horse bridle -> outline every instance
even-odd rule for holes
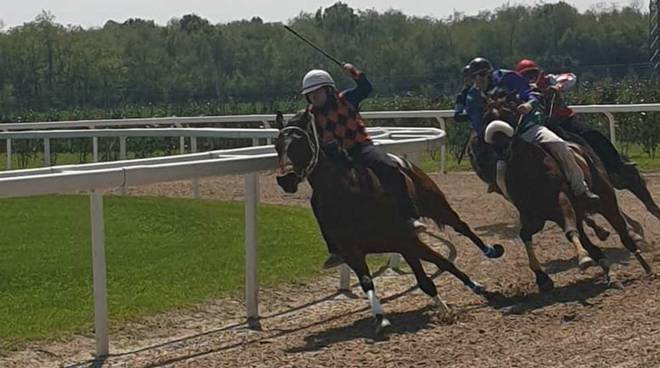
[[[307,141],[309,147],[312,152],[312,157],[310,161],[306,167],[299,173],[294,170],[292,171],[297,177],[300,182],[304,181],[314,170],[317,166],[320,152],[320,145],[315,122],[313,121],[307,124],[312,126],[312,132],[310,133],[309,131],[298,126],[292,125],[284,127],[281,131],[281,134],[287,131],[299,131],[306,137]],[[288,149],[288,145],[286,148]]]

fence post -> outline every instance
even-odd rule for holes
[[[350,288],[350,269],[347,264],[342,264],[340,267],[340,279],[339,290],[342,291],[348,291]]]
[[[93,152],[93,157],[92,159],[95,163],[99,161],[98,150],[98,137],[92,137]]]
[[[50,139],[48,138],[44,138],[44,166],[47,167],[51,166],[51,156]]]
[[[199,178],[193,178],[192,181],[192,197],[196,199],[200,198],[200,189]],[[197,150],[197,137],[193,136],[190,137],[191,143],[191,152],[196,154]]]
[[[11,138],[7,138],[9,139],[6,139],[6,168],[7,170],[11,170],[12,166],[12,142]]]
[[[612,144],[616,145],[616,121],[614,116],[611,112],[607,111],[603,111],[604,115],[608,118],[609,124],[610,139],[612,143]]]
[[[108,326],[107,294],[106,271],[105,248],[105,238],[103,212],[103,198],[101,193],[93,191],[90,194],[90,205],[92,249],[93,276],[94,298],[95,324],[96,352],[98,358],[102,358],[108,355],[109,351]]]
[[[245,174],[245,239],[246,257],[245,274],[247,317],[249,325],[254,327],[258,322],[258,296],[257,273],[257,208],[259,197],[259,186],[258,177],[256,173]]]
[[[444,175],[445,174],[447,173],[446,168],[446,139],[441,142],[441,171]],[[446,125],[445,119],[444,118],[440,116],[436,116],[436,119],[439,123],[442,130],[447,134]]]
[[[123,161],[127,159],[127,152],[126,145],[127,137],[119,137],[119,158],[122,162]],[[121,187],[121,195],[126,195],[127,193],[127,188],[125,182]]]

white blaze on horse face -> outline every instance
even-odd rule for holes
[[[371,306],[372,312],[374,316],[381,315],[383,315],[383,309],[381,304],[378,298],[375,294],[374,290],[368,290],[367,293],[368,298]]]
[[[279,174],[283,176],[288,174],[294,171],[294,166],[292,162],[288,156],[288,150],[292,140],[291,138],[287,137],[285,140],[284,146],[279,162],[280,170]]]
[[[502,192],[506,198],[510,201],[510,197],[508,193],[506,182],[506,162],[498,159],[496,166],[496,182]]]

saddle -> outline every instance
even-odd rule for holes
[[[370,169],[358,164],[351,164],[343,166],[346,168],[346,182],[347,186],[351,192],[356,193],[372,194],[380,195],[386,192],[386,190],[374,172]],[[405,177],[408,193],[412,199],[416,197],[413,180],[406,172],[408,170],[412,170],[413,166],[408,160],[393,154],[387,154],[399,167],[400,173]]]

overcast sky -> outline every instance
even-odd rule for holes
[[[187,14],[194,13],[215,23],[222,23],[234,20],[247,19],[257,15],[266,21],[285,21],[294,17],[302,11],[313,12],[320,7],[327,7],[333,4],[335,0],[320,1],[316,0],[187,0],[8,0],[0,0],[0,20],[8,27],[19,25],[31,20],[43,10],[50,10],[58,23],[64,24],[81,25],[85,27],[102,26],[109,19],[121,22],[128,18],[135,17],[154,20],[160,24],[165,24],[169,19]],[[510,1],[486,0],[343,0],[354,8],[384,11],[392,8],[400,10],[409,15],[428,16],[443,18],[457,11],[469,14],[475,14],[481,10],[495,8],[506,3],[531,5],[541,2],[536,0],[516,0]],[[636,0],[619,0],[610,1],[588,0],[566,0],[581,10],[586,10],[599,3],[627,5]],[[637,0],[646,10],[649,0]],[[558,1],[543,1],[547,3],[553,3]]]

